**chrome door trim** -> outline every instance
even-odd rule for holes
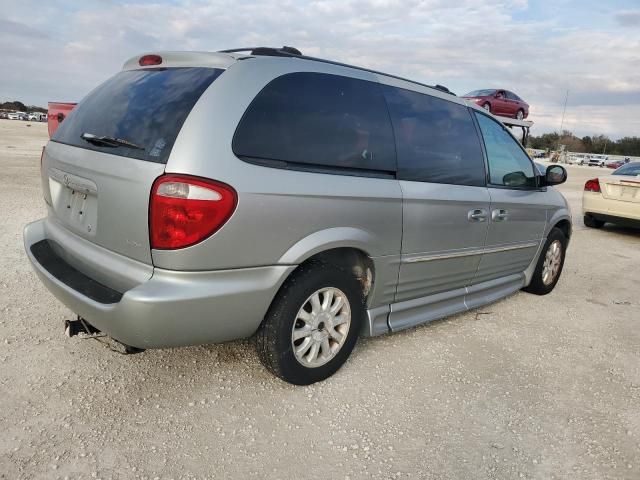
[[[526,248],[538,247],[541,241],[532,241],[528,242],[502,245],[480,249],[473,249],[463,250],[426,255],[407,258],[402,258],[402,263],[412,263],[433,261],[437,260],[461,257],[478,255],[495,253]]]
[[[529,242],[519,243],[492,247],[483,249],[485,254],[490,253],[494,253],[513,250],[520,249],[536,247],[540,244],[540,241],[533,241]]]
[[[411,263],[424,262],[445,259],[468,256],[480,255],[484,253],[484,249],[470,249],[468,250],[464,250],[427,255],[408,258],[403,258],[401,263]]]

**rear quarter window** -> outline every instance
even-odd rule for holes
[[[159,163],[166,163],[177,136],[186,118],[201,95],[224,70],[196,67],[187,68],[149,69],[122,71],[89,93],[71,112],[52,137],[53,141],[87,149]],[[137,149],[124,146],[112,147],[96,145],[82,139],[82,133],[119,138],[133,143],[143,148]]]

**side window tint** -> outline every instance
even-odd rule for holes
[[[259,93],[249,106],[237,128],[233,141],[233,151],[237,156],[281,161],[307,165],[362,169],[394,173],[396,169],[393,134],[381,86],[376,83],[334,75],[304,72],[284,75],[272,81]]]
[[[435,97],[408,90],[388,86],[385,91],[396,139],[398,163],[398,178],[406,180],[463,185],[484,186],[486,182],[484,164],[480,141],[469,110],[464,106]]]
[[[532,162],[517,142],[504,128],[501,124],[482,114],[475,112],[484,140],[487,153],[490,179],[490,184],[518,188],[526,188],[537,187],[536,178]]]

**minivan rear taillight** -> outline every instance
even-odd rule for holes
[[[174,249],[183,248],[197,243],[212,235],[229,219],[235,209],[237,202],[237,194],[233,188],[225,184],[197,177],[175,174],[168,174],[157,178],[152,187],[150,202],[149,223],[151,248],[158,249]]]
[[[601,192],[601,190],[598,177],[594,179],[591,179],[586,182],[584,187],[584,191],[595,192]]]

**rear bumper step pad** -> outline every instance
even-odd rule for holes
[[[111,304],[118,303],[124,294],[102,284],[82,273],[66,262],[63,258],[56,254],[48,239],[44,239],[30,246],[31,252],[40,265],[53,276],[69,287],[87,297],[97,302],[104,304]]]

